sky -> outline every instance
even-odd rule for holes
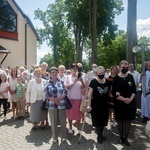
[[[150,38],[150,10],[149,8],[150,4],[150,0],[137,0],[137,32],[139,36],[146,36]],[[48,4],[53,3],[56,1],[54,0],[19,0],[15,0],[19,6],[23,11],[31,20],[35,28],[42,26],[42,24],[39,20],[35,20],[34,17],[34,11],[39,8],[40,9],[44,11],[45,11],[48,5]],[[119,25],[119,29],[124,30],[126,31],[127,25],[127,1],[129,0],[123,0],[124,11],[122,11],[120,15],[115,17],[115,23]],[[45,42],[41,47],[41,48],[37,50],[37,65],[39,62],[41,57],[42,57],[49,52],[50,52],[50,48],[48,47],[47,46]]]

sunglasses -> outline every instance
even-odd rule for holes
[[[72,64],[70,67],[71,69],[76,68],[78,68],[78,65],[76,64]]]
[[[122,69],[128,69],[128,67],[122,67]]]
[[[72,69],[76,68],[77,70],[78,66],[76,65],[72,65],[71,68]]]

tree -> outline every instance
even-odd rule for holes
[[[149,38],[145,36],[141,36],[143,37],[139,37],[138,40],[138,46],[140,47],[144,46],[145,47],[150,46],[149,43],[150,45],[150,38]],[[142,68],[141,64],[142,60],[141,53],[137,53],[136,57],[137,57],[136,61],[137,59],[136,66],[139,71],[141,71],[141,66]],[[150,59],[150,53],[146,51],[145,52],[145,61],[149,61]]]
[[[47,54],[42,58],[41,59],[39,64],[43,64],[41,63],[46,62],[47,63],[49,67],[54,66],[55,66],[54,59],[53,60],[53,55],[49,53]]]
[[[129,63],[134,63],[135,65],[134,53],[133,55],[132,49],[135,45],[136,47],[138,43],[137,42],[137,34],[136,27],[137,11],[137,0],[128,0],[128,7],[127,22],[127,45],[126,58]]]
[[[116,33],[116,35],[115,39],[112,39],[110,43],[106,45],[104,41],[98,43],[98,63],[99,61],[98,65],[102,65],[106,68],[110,68],[110,66],[114,65],[118,65],[121,60],[125,60],[126,56],[126,41],[127,43],[126,33],[124,31],[120,30]]]
[[[91,54],[91,63],[97,63],[97,40],[105,39],[105,41],[109,42],[109,38],[110,39],[115,36],[114,33],[117,29],[117,27],[114,23],[114,19],[116,14],[120,14],[120,13],[123,9],[122,4],[122,0],[112,0],[114,1],[107,0],[103,0],[99,1],[95,0],[69,0],[65,0],[66,2],[66,7],[68,14],[67,13],[69,28],[70,26],[74,29],[75,39],[76,43],[77,57],[81,57],[78,55],[78,51],[82,52],[84,46],[87,47],[87,44],[86,46],[84,45],[86,40],[90,39],[91,41],[89,47],[90,48],[92,49]]]
[[[89,0],[89,28],[91,43],[92,52],[91,57],[91,63],[97,63],[97,0]]]
[[[52,49],[54,62],[55,66],[57,66],[61,64],[67,66],[74,61],[75,61],[75,51],[74,44],[71,33],[67,27],[66,20],[66,18],[64,10],[64,4],[63,0],[57,0],[55,4],[50,4],[45,12],[39,9],[38,8],[35,12],[35,19],[39,19],[43,23],[43,27],[39,29],[37,29],[39,34],[41,38],[41,43],[45,41],[47,41],[48,47],[49,45]],[[67,55],[67,60],[66,58]]]
[[[82,62],[82,57],[83,51],[85,44],[86,38],[87,38],[89,34],[88,25],[88,8],[87,10],[88,5],[87,1],[83,0],[65,0],[65,6],[67,14],[66,13],[67,19],[67,23],[68,27],[72,32],[74,36],[76,52],[76,58],[77,62]]]
[[[92,49],[90,56],[91,56],[91,63],[97,63],[97,41],[104,41],[107,45],[115,36],[114,32],[117,30],[117,26],[114,22],[115,15],[120,13],[122,9],[123,11],[122,4],[122,0],[103,0],[99,1],[95,0],[94,1],[90,0],[89,1],[85,0],[56,0],[55,4],[50,4],[45,12],[44,12],[39,9],[35,11],[35,18],[41,20],[43,24],[43,28],[37,30],[41,36],[42,42],[47,40],[47,43],[52,49],[54,60],[56,66],[61,63],[65,62],[65,65],[67,65],[73,61],[82,62],[82,54],[83,50]],[[65,61],[66,55],[68,60],[67,62]],[[71,36],[74,35],[74,39],[73,36]]]

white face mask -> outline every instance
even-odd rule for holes
[[[93,68],[93,72],[96,72],[96,68]]]

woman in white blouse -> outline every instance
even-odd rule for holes
[[[30,105],[30,119],[33,123],[33,127],[32,127],[31,131],[35,131],[36,129],[37,124],[38,124],[43,121],[46,120],[47,114],[46,116],[47,112],[47,111],[42,110],[43,100],[45,99],[44,94],[44,85],[46,82],[46,80],[41,78],[41,70],[42,69],[38,68],[34,70],[34,74],[35,78],[29,81],[27,88],[26,100],[26,104],[29,105]],[[43,124],[42,129],[44,126]]]

